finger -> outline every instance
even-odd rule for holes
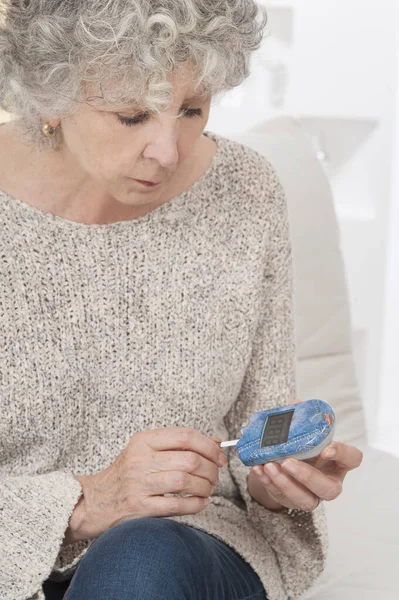
[[[284,461],[281,466],[284,472],[287,473],[318,497],[326,501],[333,500],[342,493],[342,478],[338,475],[327,475],[316,469],[310,465],[304,462],[289,458]],[[267,473],[268,472],[267,465],[265,467]]]
[[[151,473],[178,471],[187,472],[207,480],[214,486],[219,482],[219,467],[209,460],[196,453],[189,451],[163,451],[152,454],[152,460],[148,466]]]
[[[143,486],[146,495],[158,495],[168,493],[191,494],[195,496],[205,497],[209,497],[212,492],[213,486],[208,480],[198,477],[186,472],[180,471],[165,471],[146,475],[143,479]]]
[[[222,439],[220,437],[216,436],[209,436],[209,439],[213,440],[216,443],[221,443],[222,441]]]
[[[194,514],[206,508],[207,504],[207,498],[193,496],[191,497],[184,498],[177,496],[173,497],[153,496],[146,499],[145,507],[146,516],[159,516],[186,515]]]
[[[363,459],[363,453],[356,447],[339,442],[333,442],[323,450],[320,457],[326,460],[334,460],[338,466],[347,471],[349,471],[359,467]]]
[[[210,439],[193,428],[173,427],[166,427],[143,432],[139,435],[145,435],[148,439],[147,443],[155,450],[190,450],[199,454],[212,461],[219,466],[226,466],[226,457],[223,451]]]
[[[318,497],[299,483],[293,478],[282,470],[280,466],[274,463],[268,463],[267,475],[263,475],[259,478],[264,484],[267,491],[275,501],[289,508],[299,508],[306,511],[313,510],[318,504]],[[266,473],[266,468],[263,469]]]

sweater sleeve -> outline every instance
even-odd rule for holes
[[[267,181],[265,188],[269,226],[269,240],[266,258],[262,294],[262,307],[248,365],[240,392],[225,418],[225,423],[230,439],[239,439],[241,428],[251,413],[287,404],[296,399],[295,335],[293,315],[293,267],[287,205],[284,192],[274,170],[268,162],[266,167]],[[240,461],[234,447],[227,447],[228,467],[245,503],[248,517],[271,545],[278,559],[287,595],[296,598],[312,585],[324,569],[328,541],[324,508],[322,503],[314,512],[307,512],[296,509],[284,509],[280,512],[273,512],[258,504],[249,494],[247,488],[248,467]],[[302,573],[301,581],[305,587],[298,588],[298,572]]]
[[[66,469],[43,474],[16,476],[0,476],[0,599],[11,600],[30,598],[40,593],[42,584],[49,576],[60,551],[70,518],[82,492],[81,483]]]

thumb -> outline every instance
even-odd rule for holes
[[[209,436],[209,440],[210,438],[211,440],[216,442],[217,443],[223,442],[222,441],[222,439],[220,437],[216,436]]]

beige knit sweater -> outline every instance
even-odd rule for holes
[[[0,600],[43,600],[42,584],[44,579],[70,577],[92,542],[86,540],[61,549],[64,532],[82,489],[74,475],[94,474],[111,465],[135,432],[170,426],[193,427],[206,436],[216,435],[225,440],[239,438],[241,426],[250,413],[288,403],[296,398],[294,331],[292,309],[292,259],[285,197],[274,170],[265,158],[249,147],[214,133],[205,133],[219,144],[212,165],[188,190],[140,218],[104,225],[90,225],[59,218],[0,192]],[[260,577],[270,600],[297,598],[312,585],[323,569],[328,543],[323,505],[313,512],[295,510],[272,513],[250,498],[245,482],[250,469],[239,460],[233,447],[225,450],[230,466],[220,470],[220,483],[215,487],[211,504],[197,515],[167,517],[211,533],[239,552]]]

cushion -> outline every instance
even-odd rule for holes
[[[337,414],[336,440],[351,443],[365,441],[366,435],[364,418],[354,364],[350,320],[350,311],[343,260],[340,248],[339,233],[329,182],[310,141],[299,123],[294,118],[280,117],[261,124],[254,130],[229,134],[230,138],[248,146],[262,154],[274,167],[286,193],[290,223],[293,252],[294,274],[298,396],[302,400],[320,398],[330,402]]]

